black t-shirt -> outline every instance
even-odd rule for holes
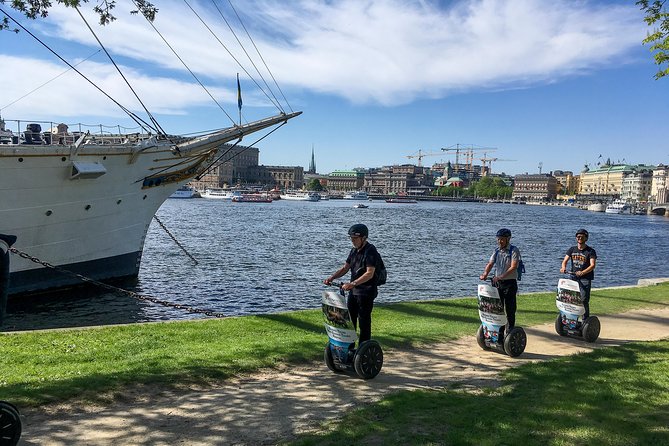
[[[367,267],[371,266],[376,268],[379,263],[379,255],[375,246],[367,242],[360,252],[356,248],[352,248],[346,261],[350,265],[351,277],[351,282],[362,276],[366,271]],[[358,295],[375,295],[378,291],[375,276],[373,278],[364,283],[359,285],[352,289],[353,294]]]
[[[597,259],[596,251],[591,247],[586,245],[583,250],[579,250],[577,245],[569,248],[566,254],[571,258],[572,267],[571,272],[582,271],[590,266],[590,259]],[[585,279],[594,280],[594,270],[589,273],[581,277]]]

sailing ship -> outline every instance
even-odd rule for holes
[[[96,280],[105,281],[138,276],[145,238],[154,215],[163,202],[179,188],[207,170],[224,143],[241,141],[245,136],[286,122],[302,112],[285,113],[279,106],[280,114],[241,124],[241,95],[239,101],[240,122],[226,128],[185,136],[166,134],[152,116],[153,126],[142,121],[140,133],[116,133],[76,126],[40,121],[0,121],[0,233],[16,235],[18,239],[13,247],[26,256],[13,255],[10,264],[10,295],[40,292],[81,284],[80,278],[60,272],[58,268]],[[132,117],[131,112],[114,101]],[[80,74],[74,66],[61,59]],[[112,100],[102,89],[94,85]]]

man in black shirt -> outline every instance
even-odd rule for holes
[[[567,272],[567,264],[571,259],[571,273],[580,286],[585,313],[583,316],[583,321],[589,317],[589,305],[591,286],[591,282],[594,278],[594,270],[596,266],[597,255],[595,250],[586,244],[589,237],[588,231],[584,229],[579,229],[576,233],[576,237],[577,245],[570,247],[567,251],[562,263],[560,270],[562,274]]]
[[[368,228],[363,224],[355,224],[348,231],[353,246],[343,266],[324,281],[328,286],[336,279],[351,271],[351,281],[343,284],[342,289],[349,292],[347,303],[348,308],[354,327],[360,326],[359,343],[369,340],[371,336],[371,316],[374,300],[378,293],[375,273],[380,257],[375,247],[367,241],[368,235]]]

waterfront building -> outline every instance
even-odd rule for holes
[[[308,174],[316,174],[316,168],[315,159],[314,148],[312,144],[312,150],[311,159],[308,170],[307,171]]]
[[[572,171],[565,171],[557,170],[552,172],[552,174],[556,179],[558,183],[558,188],[561,189],[562,193],[566,195],[571,195],[575,194],[578,190],[579,176],[574,176]]]
[[[667,166],[660,164],[657,168],[653,170],[653,176],[651,184],[650,200],[657,204],[669,203],[669,166]]]
[[[549,201],[557,198],[558,187],[558,183],[556,178],[550,174],[522,174],[514,176],[514,185],[512,197],[514,199],[533,201]]]
[[[628,176],[637,172],[652,171],[656,167],[639,164],[640,165],[616,164],[608,165],[608,164],[593,170],[585,170],[581,173],[581,177],[579,193],[582,195],[595,195],[606,196],[610,199],[621,197],[623,186],[623,179]]]
[[[330,191],[353,191],[363,189],[365,173],[361,170],[337,170],[332,172],[328,175],[327,186]]]
[[[201,176],[199,180],[194,180],[191,184],[198,190],[217,188],[239,183],[248,183],[254,174],[250,171],[258,166],[259,154],[259,149],[245,146],[225,144],[220,152],[220,159],[211,166],[204,175]]]
[[[277,187],[281,189],[301,189],[304,185],[304,168],[301,166],[273,166],[261,165],[254,168],[249,169],[248,183],[255,183],[263,186],[272,187]]]
[[[429,193],[433,188],[433,178],[431,169],[426,167],[409,164],[385,166],[378,169],[371,169],[365,174],[364,179],[363,189],[369,193],[378,194],[403,194],[420,195]]]
[[[633,172],[624,177],[623,179],[620,198],[627,202],[644,202],[648,201],[651,191],[653,175],[652,171],[646,170],[637,172]]]

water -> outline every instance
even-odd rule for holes
[[[594,213],[573,208],[499,204],[423,202],[416,204],[389,204],[379,201],[369,202],[369,209],[354,209],[348,199],[317,202],[276,201],[270,204],[235,203],[219,200],[194,199],[190,200],[167,200],[156,215],[199,262],[195,266],[154,221],[147,236],[140,275],[134,291],[161,299],[233,315],[259,314],[319,307],[322,281],[343,264],[351,246],[346,231],[351,224],[361,222],[370,226],[370,239],[382,255],[389,273],[387,284],[380,289],[377,303],[451,298],[475,295],[479,276],[496,245],[495,233],[499,227],[509,227],[513,233],[512,244],[520,248],[527,270],[520,284],[520,292],[554,290],[566,249],[573,244],[575,230],[583,226],[591,232],[589,243],[599,254],[594,287],[635,284],[639,278],[668,277],[669,218],[657,216],[637,216]],[[202,316],[139,301],[126,295],[89,293],[68,293],[56,302],[39,300],[11,304],[3,330],[16,330],[161,320],[194,319]]]

